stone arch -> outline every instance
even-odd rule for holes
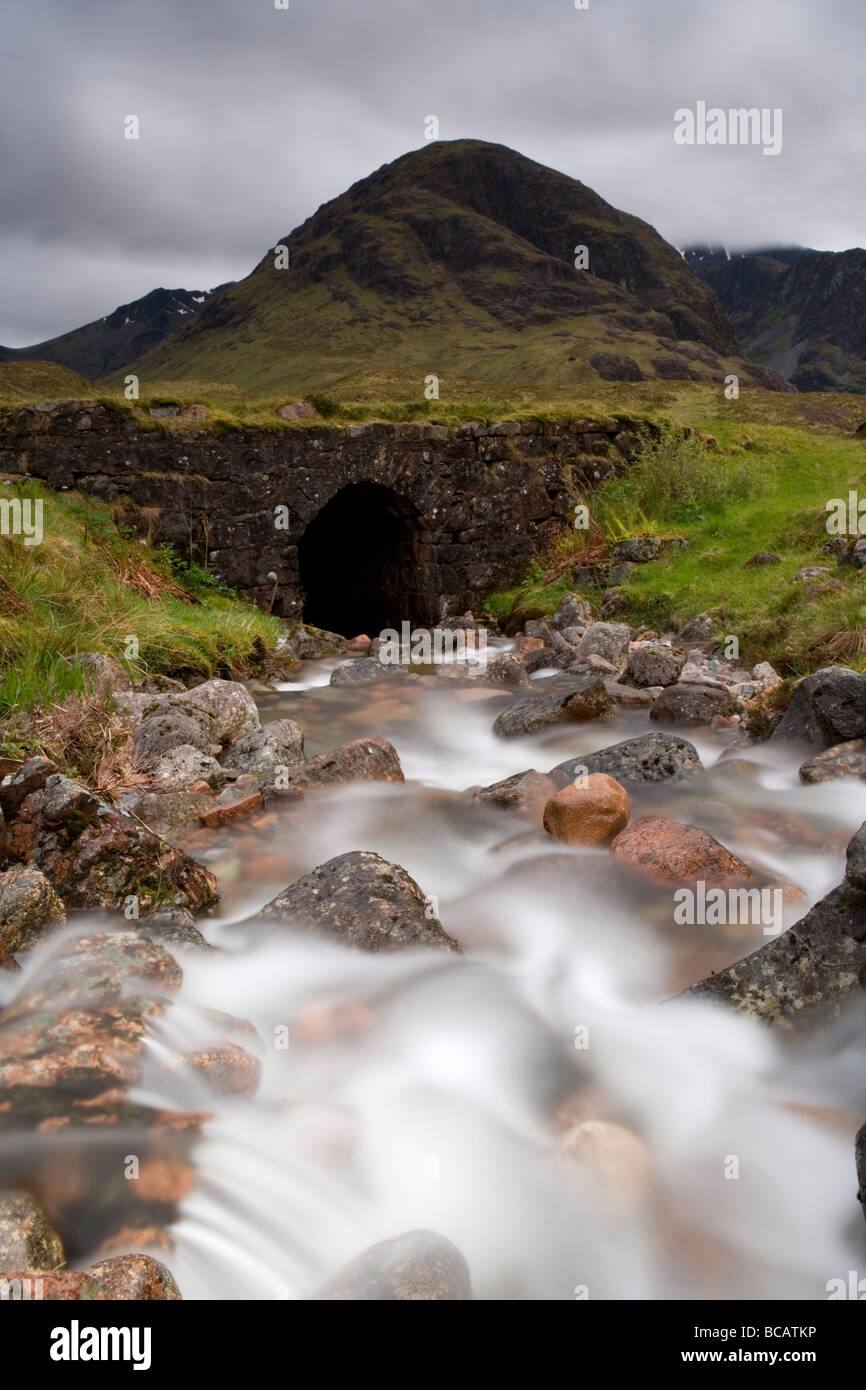
[[[364,632],[375,637],[383,628],[398,627],[405,620],[415,624],[430,624],[436,621],[437,598],[431,572],[429,537],[416,506],[391,488],[371,481],[350,483],[337,491],[308,524],[298,544],[298,565],[304,622],[349,636]]]

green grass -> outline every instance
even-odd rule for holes
[[[72,493],[55,493],[36,481],[0,483],[0,496],[43,499],[43,543],[26,547],[21,536],[0,536],[0,716],[6,741],[14,740],[14,719],[36,708],[54,705],[86,684],[77,656],[93,652],[111,655],[136,679],[155,672],[199,679],[250,672],[260,667],[274,647],[281,628],[277,620],[221,591],[211,576],[126,536],[116,526],[110,508]]]
[[[670,551],[661,561],[634,568],[624,586],[631,622],[662,630],[678,627],[701,611],[714,610],[720,632],[737,636],[744,661],[770,660],[783,675],[800,675],[834,661],[866,670],[866,572],[837,567],[835,557],[825,555],[827,502],[854,489],[866,498],[866,441],[833,430],[742,420],[733,405],[710,414],[694,413],[691,422],[717,439],[720,451],[707,453],[692,477],[672,473],[670,451],[646,454],[629,474],[613,483],[592,505],[594,518],[629,517],[639,508],[650,524],[634,527],[636,533],[676,531],[688,540],[686,549]],[[519,587],[491,595],[487,607],[500,619],[515,608],[539,607],[549,612],[573,584],[569,571],[546,584],[553,557],[537,557]],[[802,565],[825,565],[831,573],[816,584],[793,583],[793,575]],[[780,555],[782,564],[745,569],[746,559],[762,550]],[[599,591],[586,588],[579,591],[597,602]],[[571,543],[576,553],[586,539],[576,536]]]
[[[684,523],[752,496],[759,490],[760,482],[755,472],[744,463],[719,467],[717,448],[709,448],[702,437],[665,425],[658,441],[647,440],[643,451],[624,477],[607,486],[596,499],[592,512],[610,540],[637,533],[656,533],[659,525]]]
[[[569,591],[578,591],[576,586],[565,576],[552,583],[545,583],[544,577],[549,567],[539,558],[532,562],[522,583],[512,589],[495,591],[486,598],[483,611],[498,621],[503,621],[518,609],[529,615],[552,615],[563,595]]]

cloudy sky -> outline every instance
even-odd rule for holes
[[[583,11],[571,0],[290,0],[288,11],[261,0],[7,0],[0,26],[0,344],[20,347],[77,327],[159,286],[199,289],[245,275],[270,245],[351,183],[423,141],[425,117],[438,115],[441,139],[475,137],[504,143],[587,183],[614,205],[645,218],[678,247],[704,239],[739,247],[781,241],[837,250],[866,243],[863,82],[866,9],[861,0],[595,0]],[[752,147],[675,146],[673,112],[701,100],[712,106],[783,109],[783,150],[775,159]],[[124,118],[133,113],[140,120],[140,140],[124,139]]]

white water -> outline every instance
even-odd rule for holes
[[[199,1178],[174,1228],[175,1250],[166,1258],[186,1298],[304,1299],[367,1245],[420,1226],[453,1239],[468,1261],[476,1298],[571,1300],[582,1285],[592,1298],[825,1298],[827,1282],[863,1265],[863,1222],[857,1202],[852,1137],[866,1111],[859,1018],[817,1042],[785,1052],[767,1030],[707,1005],[659,1000],[763,943],[760,930],[673,926],[668,891],[631,888],[605,852],[557,850],[544,832],[514,814],[470,802],[463,789],[600,747],[651,728],[644,713],[619,714],[614,724],[561,727],[531,739],[498,740],[490,726],[508,698],[441,677],[411,688],[320,688],[333,662],[305,666],[305,680],[263,700],[263,717],[291,716],[306,730],[310,755],[365,733],[393,739],[408,785],[363,784],[312,795],[254,831],[223,832],[195,850],[220,875],[226,895],[222,916],[203,927],[221,953],[183,955],[184,984],[153,1045],[154,1059],[183,1047],[203,1007],[218,1007],[256,1025],[264,1076],[254,1099],[203,1102],[214,1113],[194,1154]],[[692,782],[635,794],[633,815],[654,811],[704,826],[753,864],[773,868],[814,900],[842,878],[845,841],[866,817],[866,785],[847,781],[807,788],[798,784],[796,751],[767,745],[736,754],[752,766],[715,764],[731,735],[692,736],[709,771]],[[465,948],[462,958],[431,952],[364,955],[285,930],[238,924],[279,889],[319,862],[350,849],[372,849],[403,865],[437,901],[444,926]],[[578,1165],[558,1157],[565,1097],[580,1092],[570,1118],[616,1123],[598,1162]],[[151,1080],[141,1098],[170,1103],[164,1084]],[[575,1028],[588,1028],[589,1049],[574,1048]],[[288,1051],[274,1045],[282,1027],[289,1029]]]

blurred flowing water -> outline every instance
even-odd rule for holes
[[[211,1114],[195,1151],[196,1183],[181,1202],[169,1264],[186,1298],[304,1299],[367,1245],[423,1226],[452,1239],[469,1263],[475,1296],[483,1299],[825,1298],[827,1282],[863,1265],[863,1222],[857,1202],[852,1137],[866,1111],[860,1012],[818,1039],[786,1049],[763,1027],[699,1002],[664,1002],[671,994],[763,944],[761,928],[674,925],[671,889],[637,884],[605,851],[563,849],[528,818],[473,801],[466,791],[528,767],[539,769],[654,728],[644,711],[620,711],[612,724],[559,725],[531,738],[498,740],[491,724],[510,697],[471,682],[439,676],[417,682],[330,688],[328,661],[304,664],[303,679],[259,700],[263,719],[289,717],[301,724],[311,756],[363,735],[380,734],[396,744],[406,785],[366,783],[330,789],[220,832],[195,832],[186,847],[218,875],[224,896],[221,915],[201,925],[218,952],[183,954],[184,984],[150,1044],[154,1060],[182,1051],[202,1009],[215,1006],[252,1023],[258,1032],[264,1076],[255,1097],[205,1102]],[[803,787],[796,750],[770,745],[731,750],[731,732],[688,731],[708,771],[680,784],[631,789],[633,816],[654,812],[705,827],[745,859],[804,891],[791,921],[842,878],[846,840],[866,817],[866,785],[849,781]],[[411,952],[369,956],[271,924],[244,921],[287,884],[333,855],[368,849],[402,865],[438,904],[439,917],[465,953]],[[561,1153],[563,1135],[586,1121],[605,1125],[576,1160]],[[157,1066],[138,1097],[163,1106],[179,1103]]]

